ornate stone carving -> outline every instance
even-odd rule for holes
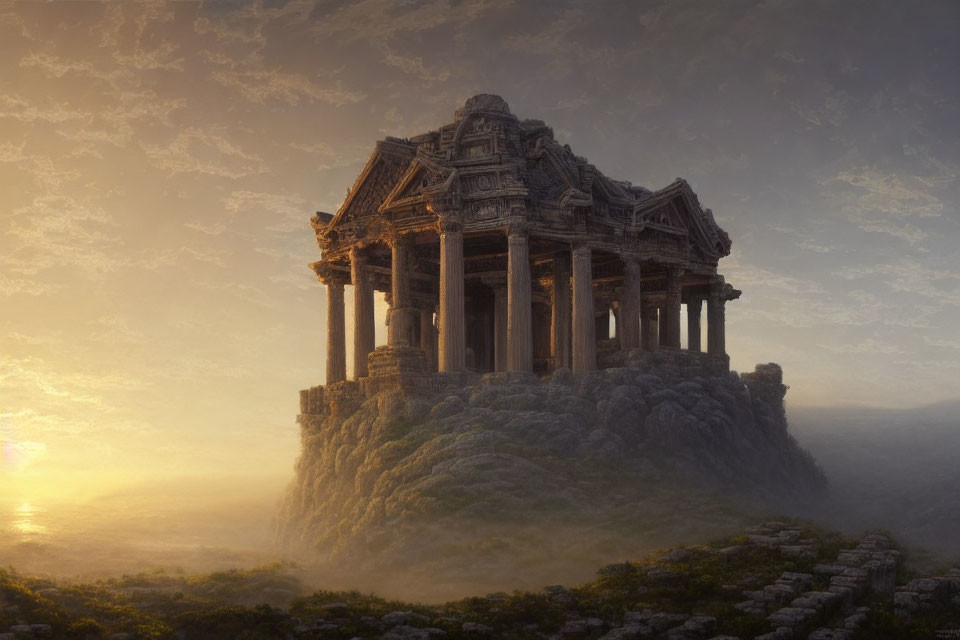
[[[557,140],[543,121],[517,119],[499,96],[478,95],[456,111],[454,121],[411,139],[386,138],[376,147],[336,215],[319,213],[310,220],[324,257],[312,267],[330,290],[331,309],[328,366],[332,379],[342,376],[337,297],[345,283],[354,282],[354,370],[363,379],[373,361],[392,377],[419,371],[463,372],[471,366],[522,371],[567,366],[581,373],[597,367],[597,341],[609,323],[597,325],[595,309],[616,309],[619,349],[680,348],[680,304],[688,303],[688,348],[699,351],[700,302],[707,299],[710,354],[724,355],[724,304],[740,294],[717,275],[718,260],[730,252],[730,240],[684,179],[655,191],[610,178]],[[387,292],[390,348],[373,355],[373,290]],[[392,366],[389,359],[402,356],[407,364]],[[603,345],[606,351],[617,349],[612,341]],[[423,353],[423,359],[411,356],[411,349]]]

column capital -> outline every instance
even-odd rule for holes
[[[391,248],[395,247],[409,249],[413,244],[413,239],[411,235],[402,233],[395,231],[390,231],[386,236],[387,243]]]
[[[518,216],[513,216],[508,219],[505,232],[509,239],[518,238],[527,238],[529,234],[530,226],[525,218]]]
[[[459,213],[449,212],[438,214],[437,227],[437,231],[438,235],[442,235],[450,233],[462,233],[463,229],[463,223],[462,218]]]
[[[351,264],[366,265],[368,261],[368,257],[365,248],[358,246],[353,246],[350,250]]]
[[[327,263],[315,263],[310,266],[316,274],[321,283],[327,285],[344,285],[350,283],[350,277],[349,272],[338,269]]]
[[[586,242],[574,242],[571,246],[571,252],[575,257],[582,258],[589,256],[592,252],[591,246]]]

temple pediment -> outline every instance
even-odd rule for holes
[[[319,233],[327,234],[339,227],[347,227],[363,218],[378,215],[380,207],[390,194],[397,182],[404,174],[416,152],[415,146],[395,140],[388,140],[379,142],[371,154],[343,203],[333,218]]]

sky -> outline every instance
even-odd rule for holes
[[[0,496],[87,497],[125,485],[189,475],[290,476],[298,447],[298,390],[324,382],[324,291],[306,265],[320,257],[308,220],[315,210],[335,212],[378,138],[413,136],[453,120],[453,111],[474,93],[499,93],[519,117],[545,119],[560,139],[611,177],[656,189],[684,176],[730,236],[734,247],[719,269],[744,295],[727,306],[727,347],[735,370],[751,370],[758,361],[783,365],[790,406],[852,404],[904,408],[960,397],[960,147],[959,4],[953,0],[905,2],[844,0],[545,2],[523,0],[291,1],[270,2],[0,2]]]

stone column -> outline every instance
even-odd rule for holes
[[[494,369],[499,372],[507,370],[508,352],[507,340],[508,330],[508,303],[507,288],[505,282],[492,285],[494,293]]]
[[[712,355],[725,355],[725,298],[723,294],[723,286],[720,284],[711,286],[710,296],[708,298],[708,353]]]
[[[351,253],[351,277],[354,289],[354,380],[368,375],[368,354],[375,349],[375,340],[374,291],[368,275],[366,257],[358,248],[352,248]]]
[[[659,341],[659,330],[658,307],[650,302],[641,302],[641,347],[645,350],[651,351],[657,348]]]
[[[688,342],[688,349],[691,351],[701,351],[701,318],[702,300],[699,298],[691,298],[687,303]]]
[[[428,367],[433,371],[436,370],[436,332],[434,322],[432,309],[420,309],[420,348],[423,350]]]
[[[411,307],[409,258],[410,254],[410,240],[403,237],[397,237],[391,244],[392,255],[391,274],[391,304],[388,337],[388,345],[393,346],[413,346],[413,326],[411,321],[414,311]]]
[[[641,347],[640,318],[641,301],[642,293],[641,270],[639,259],[632,257],[627,257],[624,262],[624,290],[620,303],[620,309],[617,321],[617,332],[621,350],[627,350]]]
[[[507,276],[508,314],[508,343],[507,362],[509,371],[533,372],[532,312],[531,275],[527,234],[522,228],[511,227],[508,233],[508,272]]]
[[[592,281],[591,248],[586,245],[578,245],[572,252],[573,259],[572,274],[573,286],[572,369],[575,374],[596,369],[596,346],[593,285]]]
[[[327,342],[326,385],[346,380],[346,355],[344,305],[344,280],[330,273],[323,280],[326,285],[327,299]]]
[[[440,238],[440,281],[439,304],[439,371],[446,372],[461,371],[465,369],[465,323],[463,241],[462,223],[458,216],[447,215],[441,217],[438,227]]]
[[[563,251],[555,254],[553,266],[554,281],[553,288],[551,338],[551,351],[555,368],[570,367],[571,315],[571,288],[570,283],[571,275],[570,254]]]
[[[681,302],[682,286],[681,281],[682,271],[678,268],[670,267],[667,274],[664,310],[664,316],[660,319],[667,325],[661,328],[661,335],[666,347],[681,348],[681,333],[680,329],[681,315]]]

